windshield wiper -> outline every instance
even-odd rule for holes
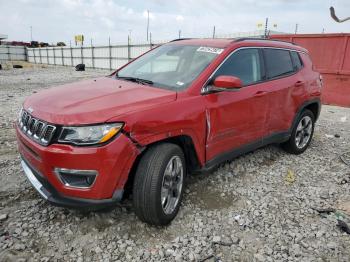
[[[134,82],[142,84],[152,85],[154,84],[153,81],[145,79],[138,78],[129,76],[117,76],[119,75],[115,76],[120,79],[121,79]]]

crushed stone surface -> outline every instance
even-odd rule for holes
[[[188,178],[183,204],[176,219],[167,227],[153,227],[139,221],[134,214],[130,198],[125,200],[112,211],[85,213],[52,206],[43,200],[27,180],[20,166],[13,126],[21,104],[27,96],[47,87],[99,76],[108,75],[109,71],[88,69],[84,72],[76,72],[72,67],[49,67],[43,68],[0,70],[0,261],[275,261],[350,261],[350,235],[342,231],[337,225],[337,219],[348,220],[347,210],[350,199],[350,167],[340,159],[340,155],[350,150],[350,109],[332,106],[323,106],[320,118],[317,123],[313,140],[306,152],[298,156],[287,154],[277,145],[267,146],[226,163],[210,174],[193,175]],[[331,212],[318,212],[331,207]]]

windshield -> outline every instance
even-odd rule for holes
[[[166,89],[177,91],[186,89],[199,75],[212,61],[215,57],[224,50],[220,48],[195,46],[173,45],[163,45],[153,50],[134,61],[119,71],[115,77],[123,79]]]

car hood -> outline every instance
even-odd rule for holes
[[[41,91],[27,98],[22,107],[27,110],[35,117],[54,124],[73,125],[77,125],[97,123],[102,123],[113,117],[116,117],[134,111],[143,110],[149,107],[156,106],[176,100],[176,92],[116,79],[111,77],[100,78],[73,83],[55,87]]]

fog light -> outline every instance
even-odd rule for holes
[[[65,186],[75,188],[91,188],[94,183],[98,174],[99,173],[95,170],[79,170],[73,169],[59,168],[55,168],[54,171],[58,178]]]
[[[94,183],[95,179],[95,176],[87,176],[86,179],[86,183],[90,186]]]

